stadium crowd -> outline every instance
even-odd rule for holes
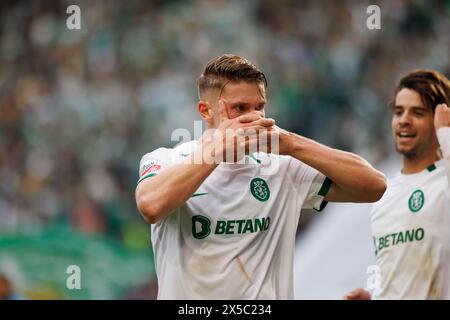
[[[193,121],[199,119],[196,109],[196,79],[205,63],[211,58],[225,52],[243,55],[262,67],[268,79],[268,113],[280,126],[334,147],[359,153],[376,165],[392,151],[387,106],[394,83],[405,71],[420,67],[433,68],[450,75],[450,1],[378,1],[382,12],[380,30],[369,30],[366,25],[368,1],[323,1],[253,0],[247,1],[201,0],[197,1],[75,1],[81,8],[81,30],[66,29],[67,7],[73,1],[2,1],[0,11],[0,232],[28,232],[58,224],[66,224],[83,233],[102,233],[129,246],[149,246],[148,233],[135,208],[134,190],[138,176],[138,162],[143,154],[161,146],[174,146],[170,133],[177,128],[193,129]]]

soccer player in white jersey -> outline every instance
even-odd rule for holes
[[[450,299],[450,108],[450,81],[443,75],[433,70],[416,70],[403,77],[396,88],[392,108],[392,130],[396,150],[403,155],[403,168],[397,177],[389,180],[387,190],[382,198],[373,208],[371,214],[371,226],[376,248],[376,255],[381,283],[374,297],[381,299]],[[370,293],[360,288],[346,295],[343,299],[370,299]]]
[[[159,290],[157,299],[293,299],[293,261],[296,230],[301,208],[323,209],[327,201],[372,202],[380,199],[386,188],[385,177],[359,156],[327,147],[304,137],[283,130],[276,126],[274,120],[265,118],[266,90],[267,83],[264,74],[246,59],[235,55],[227,54],[211,60],[198,80],[199,100],[198,111],[207,128],[224,135],[214,135],[207,129],[200,140],[182,144],[172,149],[160,148],[143,156],[140,165],[140,177],[136,191],[137,205],[143,217],[151,224],[151,237],[154,253]],[[262,139],[262,134],[250,136],[245,140],[247,156],[233,148],[231,159],[236,163],[222,162],[226,152],[235,145],[239,135],[253,129],[261,133],[265,129],[278,138],[278,154],[267,152],[252,153],[249,147]],[[221,161],[209,161],[212,157]],[[232,134],[225,134],[227,128]]]

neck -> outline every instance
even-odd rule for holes
[[[437,154],[432,153],[428,155],[420,157],[408,157],[404,156],[403,161],[403,166],[402,173],[405,174],[412,174],[420,172],[424,170],[429,166],[434,163],[438,160]]]

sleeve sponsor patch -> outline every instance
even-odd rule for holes
[[[158,171],[159,169],[160,171],[161,166],[157,164],[154,164],[146,168],[146,166],[144,166],[144,170],[141,175],[141,176],[145,175],[149,173],[154,173]]]
[[[159,164],[157,160],[150,160],[149,162],[145,163],[142,167],[140,171],[140,175],[138,176],[142,177],[151,173],[155,173],[159,171],[161,169],[161,165]]]

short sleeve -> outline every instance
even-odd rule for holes
[[[322,211],[328,203],[324,199],[327,194],[332,182],[329,178],[324,175],[317,170],[307,165],[296,159],[292,158],[291,160],[289,172],[293,173],[293,178],[295,186],[295,189],[301,199],[303,199],[302,209],[314,209],[317,211]]]
[[[163,169],[168,167],[172,165],[172,160],[171,153],[172,149],[164,148],[159,148],[149,153],[145,154],[142,158],[140,162],[139,169],[139,176],[138,185],[142,181],[157,174]]]

